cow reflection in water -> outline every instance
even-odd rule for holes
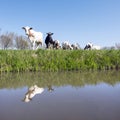
[[[44,88],[41,88],[36,85],[32,86],[27,90],[29,91],[25,94],[25,98],[22,100],[25,102],[30,102],[35,95],[37,94],[41,94],[44,90]]]
[[[48,91],[50,92],[54,91],[54,88],[53,90],[52,85],[48,85],[47,88],[48,86]]]

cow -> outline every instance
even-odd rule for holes
[[[52,36],[54,33],[49,32],[48,34],[47,32],[47,35],[45,39],[46,48],[50,48],[51,43],[53,46],[53,41],[54,43]]]
[[[29,40],[30,40],[31,44],[32,44],[33,50],[36,49],[37,49],[41,46],[40,45],[42,46],[43,42],[43,34],[40,32],[38,32],[32,29],[34,28],[31,27],[25,26],[27,27],[22,27],[23,30],[24,28],[26,35],[27,35]],[[36,47],[35,48],[35,46],[36,46]]]
[[[94,45],[91,43],[87,43],[84,49],[85,50],[100,50],[101,48],[102,47]]]
[[[52,35],[55,33],[48,32],[46,37],[45,40],[46,48],[48,48],[59,49],[60,44],[59,40],[53,40]]]
[[[91,44],[93,43],[87,43],[85,47],[84,46],[84,50],[91,50],[93,45]]]
[[[80,48],[79,44],[75,43],[76,44],[72,44],[71,47],[74,49],[72,50],[76,50],[80,49]]]
[[[36,85],[34,85],[30,87],[29,88],[26,94],[25,93],[25,98],[22,100],[25,102],[30,102],[35,95],[40,94],[44,91],[44,88],[41,88]]]
[[[68,49],[73,50],[73,48],[69,42],[67,41],[66,41],[62,43],[62,48],[63,50],[67,50]]]
[[[59,40],[54,40],[53,43],[53,49],[59,49],[60,48],[60,44]]]

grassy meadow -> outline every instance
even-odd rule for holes
[[[82,71],[93,70],[105,70],[120,69],[120,50],[44,50],[38,49],[40,50],[0,50],[0,72],[13,72],[32,71],[67,71],[78,70]]]

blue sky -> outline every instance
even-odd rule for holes
[[[46,32],[52,32],[54,33],[53,37],[54,39],[58,39],[61,43],[64,41],[68,41],[71,43],[79,43],[79,44],[82,48],[84,47],[86,43],[91,42],[96,45],[99,45],[103,47],[106,46],[115,46],[116,43],[120,43],[120,0],[0,0],[0,27],[2,31],[3,32],[7,32],[5,31],[17,33],[16,34],[25,36],[25,32],[20,28],[24,26],[29,26],[34,28],[34,30],[42,32],[44,36],[45,39],[46,35]]]

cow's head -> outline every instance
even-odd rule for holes
[[[25,26],[27,27],[23,27],[21,28],[25,30],[25,34],[29,36],[30,32],[31,29],[32,31],[32,27],[31,27]]]
[[[50,36],[54,34],[55,33],[48,32],[47,35]]]

